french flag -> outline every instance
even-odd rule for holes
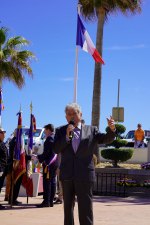
[[[96,50],[95,46],[88,33],[83,24],[79,15],[78,13],[77,24],[77,32],[76,41],[76,45],[79,46],[85,51],[91,54],[95,61],[98,63],[104,64],[104,62],[98,51]]]

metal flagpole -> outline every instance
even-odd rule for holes
[[[118,90],[117,103],[117,114],[118,112],[117,117],[119,123],[119,104],[120,90],[120,79],[118,79]]]
[[[30,160],[29,159],[26,163],[26,176],[29,177],[30,176],[30,172],[32,168],[32,161]],[[32,155],[32,151],[33,150],[29,149],[29,135],[28,138],[28,150],[27,154],[30,155]],[[30,107],[30,117],[31,119],[32,120],[32,115],[31,117],[33,108],[32,102],[31,100]],[[29,197],[27,192],[26,190],[27,196],[27,205],[29,201]],[[30,122],[30,127],[32,122],[31,120]]]
[[[78,75],[78,46],[76,46],[76,51],[75,64],[74,79],[74,97],[73,102],[75,102],[76,104],[77,100],[77,89]],[[78,14],[80,14],[80,10],[81,6],[82,5],[78,4],[77,9]]]
[[[78,74],[78,46],[76,46],[76,54],[75,67],[74,81],[74,101],[76,104],[77,100],[77,88]]]

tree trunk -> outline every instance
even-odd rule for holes
[[[119,166],[118,165],[118,161],[116,160],[114,160],[113,159],[112,164],[114,168],[118,168]]]
[[[101,100],[101,89],[102,71],[102,65],[99,63],[95,63],[94,80],[93,92],[92,107],[92,125],[95,126],[99,127],[100,118]],[[105,17],[105,10],[101,8],[100,8],[98,12],[97,11],[98,22],[97,31],[96,44],[96,48],[102,57],[103,36],[103,32]]]

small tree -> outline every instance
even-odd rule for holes
[[[124,126],[120,124],[117,124],[115,125],[116,129],[116,138],[113,142],[112,144],[111,142],[111,146],[115,146],[113,147],[118,148],[125,146],[127,143],[127,141],[123,140],[121,140],[122,136],[121,136],[126,130],[125,126]],[[107,133],[109,128],[109,127],[107,125],[106,130]]]
[[[118,167],[118,162],[122,162],[126,161],[132,157],[133,153],[133,149],[120,149],[120,147],[126,146],[127,142],[128,141],[122,140],[121,141],[122,136],[121,135],[125,132],[126,128],[122,125],[120,124],[116,124],[116,139],[108,146],[114,146],[115,148],[110,149],[112,148],[102,150],[101,153],[102,157],[109,160],[112,160],[112,163],[114,167]],[[106,132],[108,131],[109,127],[106,127]]]
[[[21,89],[25,83],[25,76],[23,76],[27,74],[31,76],[32,76],[32,69],[30,65],[32,59],[36,58],[35,57],[33,53],[25,48],[28,44],[29,46],[29,41],[24,38],[21,36],[8,37],[9,33],[8,29],[4,27],[0,27],[0,84],[3,80],[7,80],[13,82],[17,87]]]
[[[112,163],[114,167],[119,167],[118,164],[118,162],[124,162],[131,158],[133,154],[133,149],[125,149],[111,148],[113,149],[109,148],[111,149],[103,149],[101,152],[102,157],[108,160],[112,160]]]

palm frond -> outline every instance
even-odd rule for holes
[[[124,14],[124,15],[133,14],[139,13],[141,10],[141,5],[142,1],[140,0],[79,0],[79,2],[81,5],[81,13],[84,18],[85,16],[85,19],[92,20],[98,15],[99,11],[99,9],[101,9],[105,10],[105,13],[106,19],[108,15],[112,13],[114,14],[120,12]]]
[[[14,67],[11,62],[5,62],[1,64],[0,69],[0,80],[7,80],[13,82],[18,88],[22,88],[24,86],[25,82],[24,77],[22,75],[22,71],[18,68]]]
[[[7,80],[13,82],[18,88],[22,88],[25,83],[25,75],[27,74],[32,77],[33,76],[33,72],[30,63],[32,59],[35,59],[35,55],[30,51],[26,50],[22,50],[22,46],[29,45],[29,41],[24,38],[21,36],[12,37],[8,39],[7,38],[7,34],[8,30],[1,27],[0,32],[0,81],[5,80]]]
[[[0,50],[0,61],[4,58],[4,54],[2,50]]]
[[[0,48],[5,42],[7,37],[8,29],[3,27],[0,29]]]
[[[92,20],[96,18],[95,3],[94,4],[95,0],[79,0],[79,4],[81,5],[81,13],[84,18],[90,20]]]
[[[18,48],[22,46],[30,44],[29,43],[29,41],[24,38],[20,36],[16,36],[18,37],[13,37],[9,38],[7,42],[6,43],[6,47],[9,48],[15,48],[13,49]]]
[[[20,58],[25,61],[26,60],[33,59],[34,58],[35,60],[35,56],[31,51],[25,50],[24,51],[20,51],[17,53],[17,57]]]

